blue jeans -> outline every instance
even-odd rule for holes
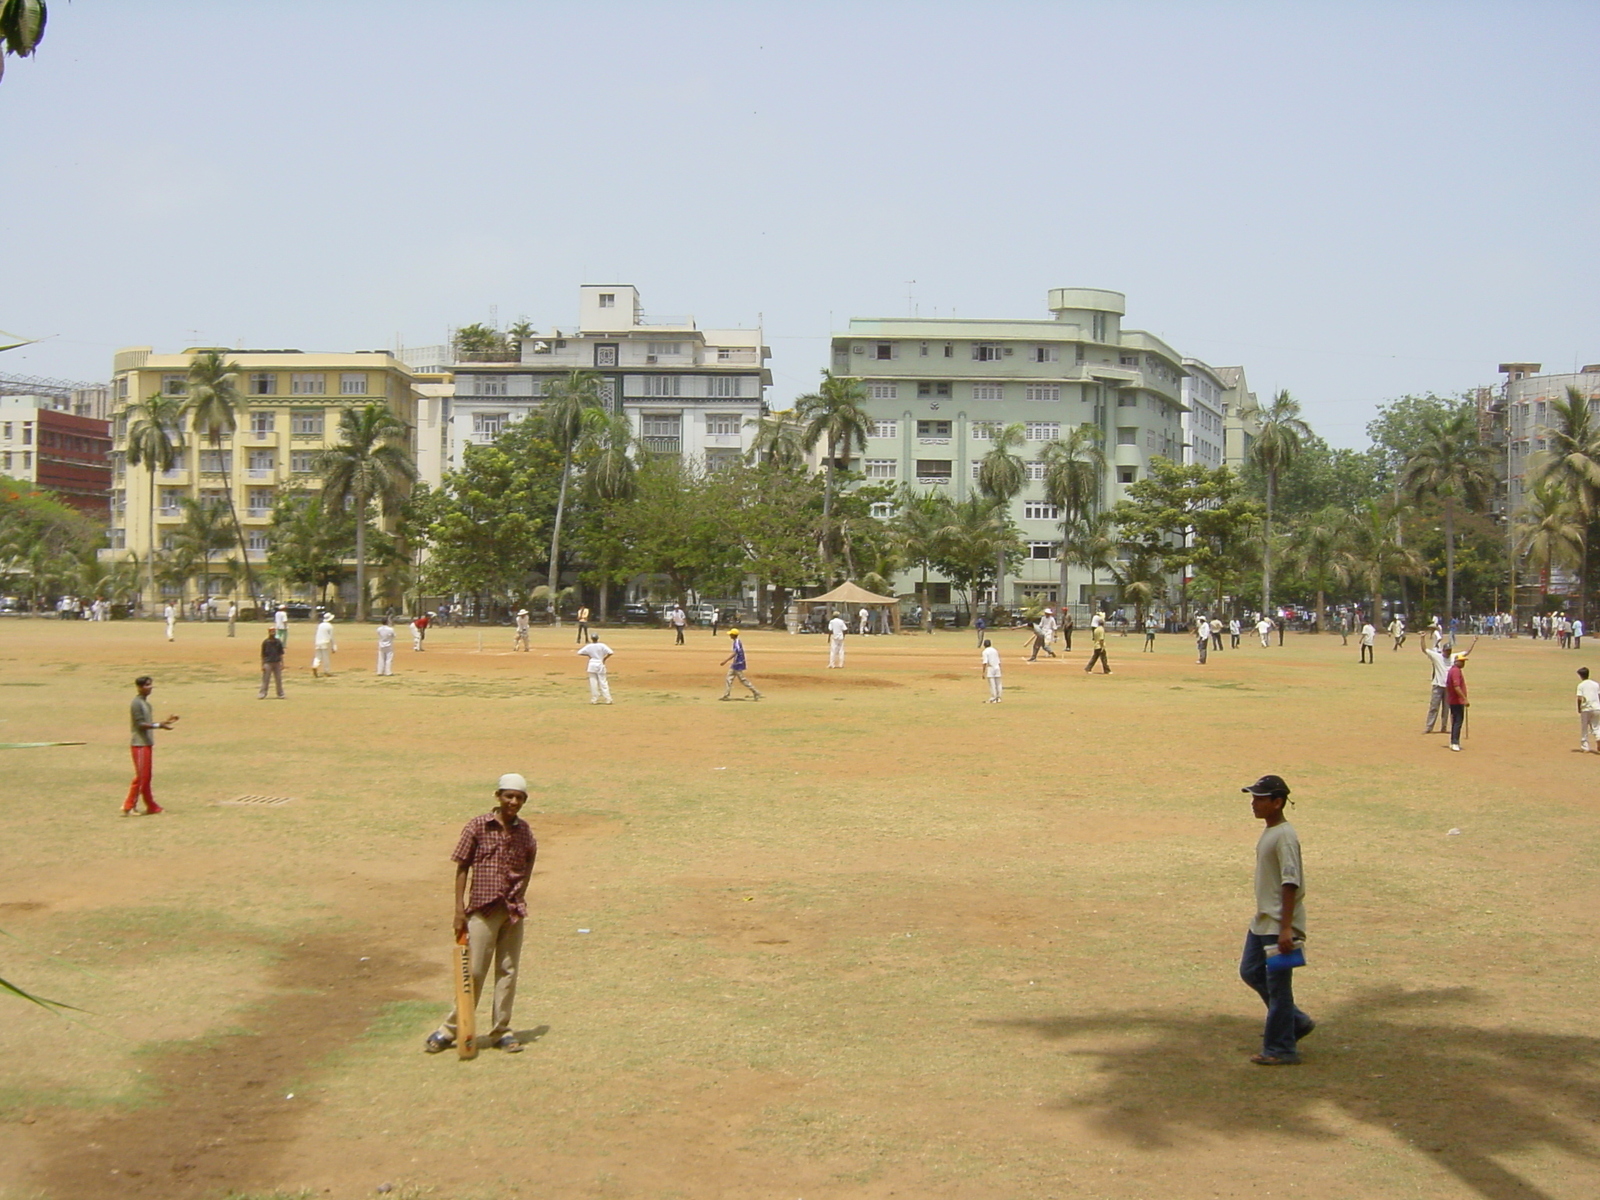
[[[1312,1019],[1294,1005],[1292,982],[1293,970],[1267,971],[1265,958],[1277,953],[1277,936],[1247,933],[1239,970],[1241,979],[1261,996],[1267,1007],[1262,1051],[1264,1055],[1298,1062],[1297,1040],[1313,1025]]]

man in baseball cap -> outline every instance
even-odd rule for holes
[[[1294,954],[1305,940],[1304,875],[1298,836],[1283,814],[1291,789],[1279,775],[1267,774],[1240,789],[1251,796],[1252,815],[1266,824],[1257,844],[1254,884],[1256,910],[1246,936],[1239,972],[1244,982],[1259,994],[1268,1008],[1261,1050],[1249,1061],[1266,1066],[1299,1064],[1298,1041],[1313,1032],[1316,1023],[1295,1005],[1292,982],[1293,968],[1285,964],[1269,965],[1269,958]]]
[[[737,628],[732,628],[727,632],[731,642],[731,652],[719,665],[729,667],[725,683],[725,693],[720,699],[726,701],[731,699],[731,689],[736,678],[750,691],[754,700],[760,700],[762,695],[746,677],[744,673],[747,668],[745,651]]]
[[[538,848],[530,827],[517,816],[529,793],[523,775],[509,772],[499,778],[495,792],[496,806],[490,813],[472,818],[464,827],[452,856],[455,865],[455,936],[467,935],[475,996],[481,995],[491,961],[496,969],[488,1045],[513,1053],[523,1048],[510,1027],[527,908],[524,896]],[[425,1040],[425,1051],[434,1054],[455,1045],[458,1016],[454,1006],[443,1024]]]

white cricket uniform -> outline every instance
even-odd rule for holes
[[[1580,724],[1581,748],[1586,751],[1593,749],[1600,751],[1600,681],[1590,679],[1581,681],[1577,688],[1577,696],[1580,703]]]
[[[332,653],[337,650],[332,623],[325,619],[317,627],[314,638],[314,653],[312,663],[313,670],[331,674]]]
[[[869,630],[870,613],[867,608],[861,608],[858,614],[858,635],[867,635]]]
[[[1260,638],[1260,642],[1263,647],[1269,646],[1269,636],[1272,630],[1273,626],[1270,620],[1263,618],[1258,621],[1256,628]]]
[[[516,618],[514,644],[514,650],[519,646],[525,651],[529,651],[529,616],[519,613]]]
[[[392,675],[392,668],[396,630],[386,622],[377,627],[377,659],[376,674],[382,676]]]
[[[592,704],[612,704],[612,699],[609,687],[606,660],[613,652],[604,642],[590,642],[574,652],[588,658],[587,675]]]
[[[1002,684],[1001,661],[999,651],[991,645],[982,650],[981,661],[984,675],[988,682],[990,691],[990,702],[1000,702],[1002,694]]]
[[[828,667],[833,668],[842,668],[844,664],[844,641],[847,631],[847,626],[842,617],[834,616],[829,622],[828,626],[829,634],[829,660]]]
[[[165,612],[166,636],[169,641],[174,641],[174,625],[176,616],[174,607],[170,603],[165,606]]]

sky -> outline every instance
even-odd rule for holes
[[[580,283],[634,283],[650,316],[691,314],[703,328],[763,326],[772,354],[774,408],[815,387],[833,333],[854,316],[1043,318],[1050,287],[1102,287],[1127,294],[1126,322],[1211,365],[1242,365],[1258,395],[1289,389],[1315,429],[1335,445],[1360,447],[1377,404],[1406,394],[1494,385],[1500,361],[1540,361],[1549,373],[1600,361],[1600,92],[1588,78],[1600,4],[1556,2],[1006,2],[511,2],[507,0],[56,0],[37,56],[8,62],[0,93],[0,329],[43,340],[0,356],[0,373],[108,380],[117,347],[214,345],[335,351],[432,344],[469,321],[575,327]]]

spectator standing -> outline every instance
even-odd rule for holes
[[[151,676],[140,676],[135,681],[137,694],[130,707],[131,725],[131,750],[134,767],[134,777],[121,811],[123,816],[136,815],[136,804],[141,797],[145,803],[144,815],[153,815],[161,813],[165,810],[153,800],[151,784],[153,771],[153,734],[156,729],[171,730],[178,719],[178,715],[171,715],[165,721],[156,722],[148,699],[154,687]]]
[[[1446,698],[1450,711],[1450,750],[1459,752],[1462,728],[1465,718],[1465,709],[1470,706],[1463,670],[1467,657],[1467,653],[1458,653],[1453,656],[1453,662],[1446,676]]]
[[[1239,970],[1242,980],[1261,997],[1267,1008],[1262,1050],[1249,1061],[1264,1066],[1299,1064],[1298,1042],[1315,1030],[1315,1022],[1294,1004],[1292,967],[1279,963],[1275,969],[1269,958],[1290,955],[1302,949],[1306,934],[1305,887],[1301,850],[1296,831],[1285,819],[1284,810],[1291,790],[1280,776],[1266,775],[1240,790],[1251,795],[1252,814],[1266,825],[1257,843],[1254,883],[1256,913],[1248,929]]]
[[[285,648],[274,631],[269,631],[261,644],[260,655],[262,673],[258,699],[267,699],[269,684],[276,684],[276,698],[284,698],[283,681],[283,661]]]

